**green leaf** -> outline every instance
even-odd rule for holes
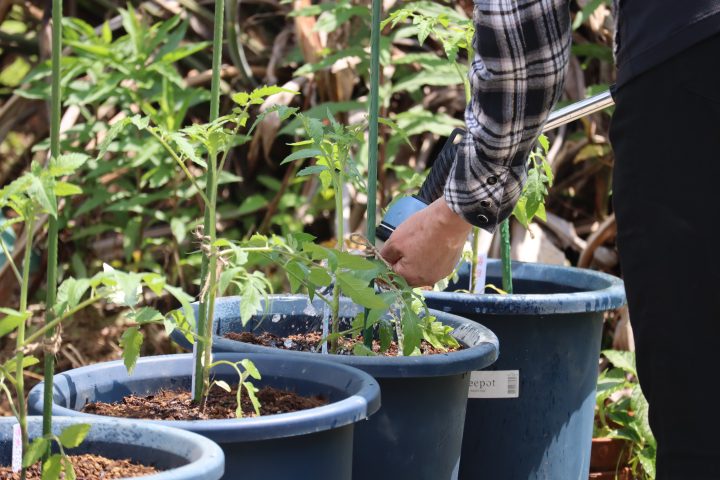
[[[139,310],[128,315],[128,318],[133,320],[139,324],[143,324],[156,322],[163,321],[164,317],[160,312],[153,308],[149,307],[144,307]]]
[[[388,321],[381,321],[378,330],[380,342],[380,347],[381,351],[387,351],[391,344],[394,338],[393,325]]]
[[[253,378],[258,380],[262,379],[260,373],[252,361],[248,359],[243,359],[240,363],[248,374]]]
[[[372,270],[377,268],[377,264],[370,260],[362,256],[358,255],[351,254],[346,252],[339,252],[338,257],[338,266],[341,268],[346,268],[352,270]]]
[[[69,196],[82,194],[83,192],[82,188],[76,185],[66,182],[62,181],[58,181],[55,183],[55,187],[54,191],[56,196]]]
[[[112,125],[105,135],[99,147],[98,151],[98,155],[96,156],[96,160],[100,160],[104,157],[108,150],[111,144],[117,137],[130,123],[130,118],[123,118]]]
[[[317,286],[328,286],[332,282],[332,278],[330,274],[324,269],[319,267],[310,267],[310,273],[308,277],[310,282]]]
[[[156,295],[160,296],[165,288],[166,284],[166,281],[164,276],[154,273],[147,273],[142,275],[142,280]]]
[[[91,427],[91,424],[75,424],[67,427],[58,435],[58,439],[64,448],[76,448],[82,443]]]
[[[140,349],[142,345],[144,337],[138,327],[129,327],[122,335],[120,341],[120,346],[123,350],[122,355],[124,363],[129,374],[132,374],[140,354]]]
[[[81,153],[69,153],[68,154],[60,155],[57,159],[53,159],[50,161],[49,174],[55,177],[69,175],[75,173],[89,158],[89,156]]]
[[[543,134],[541,134],[538,138],[538,142],[539,142],[545,154],[547,154],[549,150],[549,141],[547,136]]]
[[[189,141],[183,136],[177,132],[173,132],[168,135],[183,156],[189,159],[194,163],[200,166],[205,169],[207,169],[207,163],[197,155],[195,149]]]
[[[420,325],[421,321],[417,314],[411,309],[406,307],[401,311],[403,312],[401,321],[403,337],[403,355],[407,356],[416,353],[416,349],[420,346],[421,341],[423,337],[423,332]]]
[[[135,115],[128,120],[139,130],[144,130],[148,128],[150,123],[150,118],[148,117],[144,117],[139,115]]]
[[[2,337],[13,331],[29,318],[31,314],[29,311],[22,313],[12,309],[0,307],[0,313],[5,314],[5,316],[0,321],[0,337]]]
[[[244,325],[262,308],[262,295],[252,283],[247,282],[242,293],[242,298],[240,302],[240,315],[242,324]]]
[[[48,214],[57,219],[57,202],[54,189],[54,181],[50,178],[43,176],[43,177],[33,174],[30,175],[31,181],[29,193]]]
[[[374,290],[368,286],[367,282],[354,276],[349,272],[337,272],[336,279],[342,291],[347,295],[355,302],[367,308],[385,308],[388,306],[381,296],[376,295]]]
[[[204,49],[212,43],[209,42],[201,42],[197,43],[184,45],[164,55],[160,60],[160,62],[167,63],[174,63],[182,59],[200,51]]]
[[[255,212],[265,207],[268,203],[264,196],[259,194],[255,194],[246,198],[238,208],[236,212],[238,216],[239,215],[244,215]]]
[[[90,280],[86,279],[76,279],[72,277],[68,277],[58,288],[57,301],[59,303],[67,302],[67,309],[71,309],[79,304],[82,298],[90,287]]]
[[[322,172],[330,170],[327,166],[323,165],[313,165],[304,168],[299,171],[296,175],[298,177],[307,176],[321,173]]]
[[[49,441],[42,437],[38,437],[30,444],[23,457],[23,467],[27,468],[39,461],[42,456],[48,451],[49,445]]]
[[[76,480],[76,474],[72,462],[68,456],[62,456],[64,466],[65,480]]]
[[[262,86],[252,91],[250,95],[250,99],[251,103],[258,104],[262,103],[264,99],[272,95],[280,93],[290,93],[294,95],[300,94],[297,91],[291,90],[276,86]]]
[[[178,244],[181,244],[185,240],[187,233],[186,220],[176,217],[172,217],[170,224],[171,231],[176,239]]]
[[[322,155],[322,151],[318,149],[302,149],[296,151],[284,158],[280,165],[284,164],[301,159],[312,158]]]
[[[21,369],[25,369],[28,367],[35,365],[39,363],[39,359],[33,356],[25,356],[22,362]],[[16,357],[12,357],[7,361],[3,365],[3,369],[10,371],[16,371]]]
[[[614,350],[603,350],[601,353],[617,368],[618,368],[637,377],[637,373],[635,363],[635,357],[634,352]]]
[[[214,383],[221,388],[227,392],[230,393],[232,390],[229,384],[226,382],[222,380],[215,380]]]
[[[288,280],[290,284],[291,293],[297,293],[303,285],[302,281],[308,274],[307,267],[296,261],[290,261],[283,267],[286,271]]]
[[[353,354],[357,356],[376,356],[376,353],[363,344],[361,343],[356,343],[353,348]]]
[[[43,467],[42,480],[55,480],[59,479],[62,468],[62,456],[59,454],[52,455],[44,462]]]
[[[258,398],[257,398],[256,394],[258,390],[252,382],[243,382],[243,386],[245,387],[246,391],[255,411],[256,415],[260,415],[260,409],[261,405]],[[240,406],[237,407],[240,409]]]

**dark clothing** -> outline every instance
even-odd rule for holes
[[[720,0],[616,0],[616,61],[618,68],[617,86],[621,86],[631,79],[668,59],[692,45],[715,34],[720,32]]]
[[[719,360],[717,347],[720,336],[720,256],[717,250],[717,187],[720,171],[720,34],[689,48],[627,82],[615,95],[616,105],[610,135],[616,157],[614,171],[613,200],[618,226],[618,243],[636,344],[637,364],[641,387],[650,404],[650,424],[658,443],[657,480],[695,480],[720,479],[720,416],[714,383]]]

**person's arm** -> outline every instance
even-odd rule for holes
[[[474,3],[475,56],[470,68],[471,100],[464,114],[468,132],[460,148],[445,188],[445,200],[450,208],[468,222],[492,232],[500,222],[509,217],[521,193],[527,174],[527,159],[554,105],[560,98],[570,53],[571,33],[568,0],[483,0]]]
[[[412,216],[395,230],[381,252],[396,272],[406,278],[411,285],[431,285],[450,273],[456,264],[471,224],[493,232],[499,223],[510,215],[521,193],[527,174],[527,157],[561,92],[570,52],[571,32],[568,0],[474,0],[475,35],[474,40],[475,56],[470,67],[471,101],[466,110],[465,117],[468,132],[461,144],[442,197],[425,209]]]

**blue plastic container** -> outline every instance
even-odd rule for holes
[[[226,454],[225,478],[234,480],[299,479],[347,480],[351,478],[354,424],[373,414],[380,407],[380,392],[377,382],[370,376],[356,369],[311,358],[297,359],[272,355],[227,353],[213,355],[214,360],[228,360],[234,362],[247,358],[253,360],[263,379],[255,382],[256,386],[268,385],[297,392],[302,395],[324,395],[330,402],[325,406],[297,412],[249,418],[187,421],[164,421],[142,420],[144,424],[160,424],[198,433],[218,443]],[[108,362],[72,370],[55,376],[53,414],[98,418],[107,418],[78,412],[87,402],[98,401],[112,402],[132,393],[144,395],[163,389],[189,389],[193,364],[191,355],[182,354],[141,358],[133,374],[129,377],[122,362]],[[42,411],[42,382],[30,391],[29,403],[32,413]],[[238,378],[231,367],[222,365],[212,370],[214,377],[235,384]]]
[[[253,330],[257,333],[264,331],[280,335],[317,330],[321,328],[323,304],[318,300],[309,305],[307,296],[273,296],[264,313],[253,318],[244,328],[239,317],[239,297],[222,298],[216,302],[214,348],[218,351],[253,352],[273,352],[277,356],[293,362],[308,358],[322,358],[361,369],[377,379],[383,392],[383,407],[368,421],[357,425],[355,432],[355,448],[352,478],[360,480],[389,479],[446,480],[457,478],[470,370],[481,369],[491,364],[498,356],[498,340],[491,331],[472,321],[442,312],[434,312],[440,321],[455,328],[453,335],[468,348],[456,352],[427,356],[399,357],[332,355],[284,350],[247,344],[224,338],[225,333]],[[347,323],[359,313],[360,307],[343,299],[340,314]]]
[[[90,453],[113,459],[129,459],[147,466],[153,466],[163,471],[155,475],[141,477],[148,480],[216,480],[222,477],[224,462],[223,452],[217,444],[199,435],[184,431],[161,426],[108,419],[98,419],[53,417],[53,433],[58,434],[65,428],[73,424],[88,423],[92,426],[80,447],[65,451],[71,455]],[[12,457],[12,427],[16,422],[15,417],[2,417],[0,421],[0,465],[10,466]],[[28,417],[28,431],[31,440],[42,434],[42,417]]]
[[[473,374],[471,397],[468,402],[460,470],[460,480],[488,479],[519,480],[541,479],[556,480],[584,479],[588,478],[603,312],[622,306],[625,301],[623,282],[617,278],[594,271],[566,267],[513,262],[514,295],[487,294],[483,295],[429,291],[425,296],[429,307],[466,317],[481,323],[495,332],[503,348],[501,357],[486,372]],[[487,282],[501,287],[501,261],[489,261]],[[468,289],[468,274],[457,288]]]

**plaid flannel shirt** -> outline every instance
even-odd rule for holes
[[[510,215],[520,195],[527,176],[527,159],[553,107],[560,97],[570,52],[571,32],[568,0],[474,0],[475,54],[469,73],[472,97],[464,115],[468,133],[459,146],[455,161],[446,183],[444,197],[450,208],[471,223],[492,232],[500,222]]]

